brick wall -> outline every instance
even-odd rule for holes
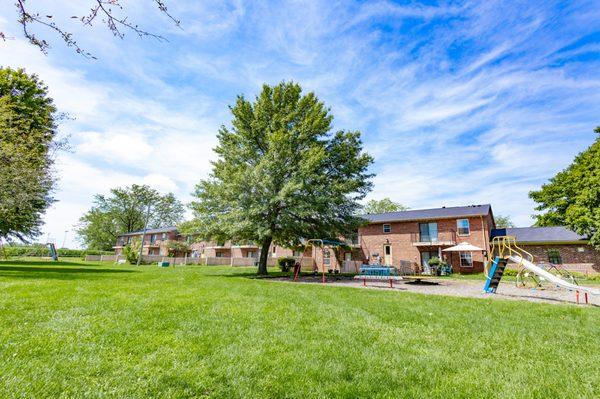
[[[589,245],[585,244],[537,244],[531,245],[523,244],[519,244],[520,247],[534,256],[534,263],[549,263],[548,250],[558,250],[562,260],[562,265],[568,270],[587,274],[600,273],[600,252]]]

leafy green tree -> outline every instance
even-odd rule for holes
[[[48,95],[48,88],[34,75],[27,75],[23,69],[0,68],[0,240],[16,238],[25,241],[39,235],[42,222],[42,215],[53,202],[52,191],[54,180],[52,172],[53,159],[51,154],[62,145],[54,139],[57,133],[56,126],[57,112],[52,100]]]
[[[600,249],[600,136],[590,147],[576,156],[572,164],[552,178],[537,191],[530,192],[530,197],[539,204],[535,209],[543,213],[536,215],[536,225],[543,226],[565,225],[579,234],[589,236],[591,244]],[[600,127],[596,127],[595,132],[600,134]]]
[[[371,189],[370,175],[366,172],[373,159],[363,151],[359,131],[331,131],[333,118],[328,109],[312,92],[304,95],[299,84],[283,82],[273,87],[265,85],[253,103],[240,95],[231,110],[233,117],[231,128],[221,127],[218,135],[219,143],[215,150],[218,158],[214,163],[210,177],[197,185],[194,195],[198,199],[191,204],[195,219],[183,227],[190,233],[199,233],[202,237],[218,241],[246,239],[261,244],[258,274],[267,274],[266,262],[271,243],[290,247],[299,244],[301,237],[337,237],[352,232],[361,221],[355,214],[361,200]]]
[[[136,265],[138,261],[141,245],[141,241],[139,238],[135,238],[123,248],[123,254],[126,258],[127,262],[133,265]]]
[[[515,225],[512,221],[509,215],[504,216],[502,215],[498,215],[494,217],[495,223],[497,228],[511,228],[515,227]]]
[[[148,222],[148,228],[156,228],[176,225],[182,221],[184,212],[184,205],[171,193],[164,195],[145,185],[138,185],[134,184],[130,187],[111,189],[111,196],[96,195],[91,209],[80,218],[77,231],[80,240],[88,249],[102,249],[109,250],[114,245],[119,234],[126,232],[143,229],[147,218]]]
[[[392,201],[391,199],[386,197],[380,200],[373,199],[367,202],[364,206],[362,210],[364,214],[375,214],[408,210],[409,208],[397,202]]]

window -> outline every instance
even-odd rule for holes
[[[302,255],[302,251],[298,250],[294,250],[293,253],[293,257],[301,257]]]
[[[549,249],[547,252],[548,257],[548,261],[553,264],[562,264],[562,259],[560,255],[560,253],[558,249]]]
[[[470,229],[469,220],[467,219],[458,219],[457,221],[457,225],[458,235],[463,236],[470,235]]]
[[[256,258],[256,252],[254,251],[248,251],[247,253],[247,257],[250,258]]]
[[[473,267],[473,265],[472,254],[469,252],[460,252],[460,263],[461,267]]]
[[[323,263],[326,265],[330,265],[330,253],[329,249],[324,249],[323,252]]]
[[[273,246],[272,249],[272,257],[276,257],[276,246]]]
[[[347,261],[352,261],[352,253],[350,252],[345,252],[344,255],[344,260]]]
[[[150,243],[155,243],[157,238],[157,235],[156,234],[152,234],[150,238]]]
[[[419,223],[420,242],[438,242],[438,227],[437,223],[433,222],[431,223]]]
[[[391,245],[385,245],[384,247],[384,251],[385,255],[391,255]]]
[[[389,224],[383,224],[383,233],[390,233],[391,231],[391,225]]]
[[[167,239],[167,233],[162,233],[161,240],[162,241],[166,241]]]
[[[223,253],[219,251],[218,250],[215,254],[215,256],[219,258],[223,257]]]

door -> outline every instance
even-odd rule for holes
[[[385,245],[384,246],[384,264],[390,266],[388,265],[392,265],[392,250],[391,245],[387,244]]]

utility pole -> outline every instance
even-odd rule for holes
[[[149,217],[151,205],[150,202],[147,207],[146,216],[145,220],[144,227],[141,239],[141,243],[139,252],[136,266],[139,266],[141,261],[143,248],[145,235],[146,233]]]

